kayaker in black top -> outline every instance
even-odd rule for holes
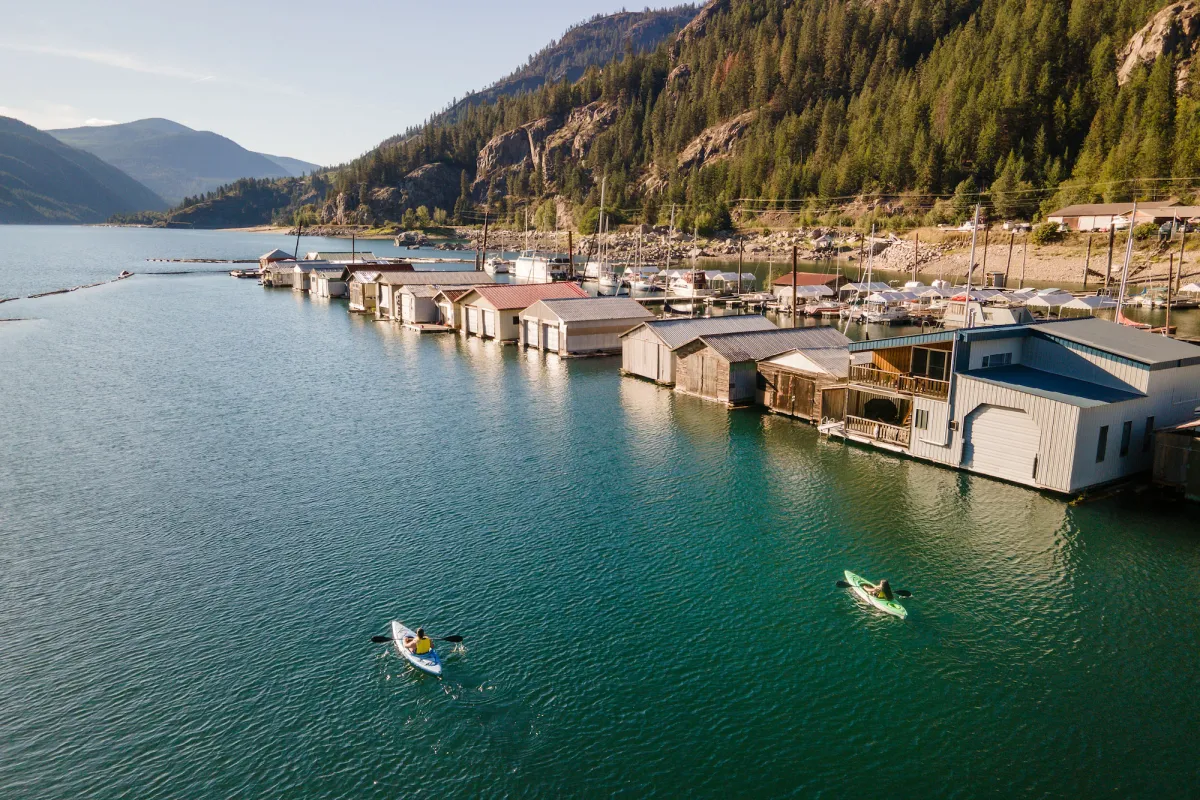
[[[872,584],[864,582],[861,587],[869,594],[889,601],[894,599],[894,597],[888,579],[883,579],[877,584]]]

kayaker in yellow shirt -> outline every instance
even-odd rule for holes
[[[425,634],[423,627],[419,627],[416,631],[416,635],[404,637],[402,644],[408,651],[418,655],[424,655],[429,653],[432,649],[432,641]]]
[[[871,584],[867,582],[862,583],[863,590],[869,594],[875,597],[891,601],[894,597],[889,581],[883,578],[878,584]]]

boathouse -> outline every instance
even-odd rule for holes
[[[292,254],[287,253],[277,248],[259,257],[259,265],[260,271],[265,271],[271,266],[283,261],[294,261]]]
[[[378,294],[375,314],[377,319],[386,319],[397,320],[401,319],[402,305],[397,293],[405,286],[427,285],[441,288],[457,286],[472,286],[493,283],[493,279],[485,273],[473,270],[469,271],[442,271],[438,270],[418,271],[409,271],[399,272],[383,272],[378,280]]]
[[[847,338],[831,326],[798,328],[702,335],[677,349],[675,355],[677,359],[675,391],[725,403],[732,406],[750,404],[755,400],[758,383],[758,362],[786,352],[827,350],[832,352],[815,358],[843,358],[848,361]]]
[[[869,354],[871,362],[851,365],[844,424],[831,432],[865,444],[1024,485],[1064,493],[1076,492],[1151,469],[1154,430],[1193,419],[1200,402],[1200,347],[1096,318],[1077,318],[1018,325],[969,328],[849,344],[852,355]]]
[[[690,318],[655,320],[638,325],[620,335],[622,347],[622,373],[651,380],[666,386],[674,386],[676,379],[677,349],[703,335],[770,330],[778,328],[762,315],[753,315],[723,316],[694,319]]]
[[[316,297],[334,298],[346,296],[347,292],[348,270],[341,264],[315,268],[310,274],[310,293]]]
[[[381,261],[371,252],[367,251],[314,251],[305,253],[304,261],[325,261],[338,264],[373,264]]]
[[[294,284],[296,273],[295,268],[296,262],[291,260],[273,262],[262,271],[262,285],[266,287],[274,287],[278,288],[285,287],[290,288]]]
[[[420,285],[407,285],[400,288],[396,294],[400,302],[400,321],[406,324],[439,324],[439,311],[435,299],[440,290],[438,286]]]
[[[505,342],[518,342],[520,335],[520,313],[540,300],[571,298],[587,298],[587,294],[578,284],[563,282],[537,284],[511,284],[476,286],[460,300],[463,311],[462,330],[468,336],[473,335]]]
[[[520,314],[519,343],[523,346],[556,353],[563,356],[614,353],[620,353],[622,348],[620,335],[639,323],[655,319],[654,315],[634,299],[620,297],[575,298],[540,300]]]
[[[774,279],[770,290],[775,300],[789,309],[794,295],[798,304],[834,297],[848,281],[844,276],[826,273],[788,272]],[[795,276],[795,289],[793,289],[793,276]],[[891,288],[884,284],[884,288]]]
[[[470,287],[461,288],[441,288],[433,299],[438,311],[438,323],[456,329],[461,329],[462,312],[460,299],[469,292]]]
[[[1190,500],[1200,501],[1200,419],[1195,419],[1178,425],[1158,430],[1155,434],[1154,449],[1153,479],[1156,484],[1177,490]]]
[[[759,361],[758,369],[756,401],[772,412],[795,417],[817,423],[844,419],[847,380],[850,366],[849,341],[834,329],[824,328],[837,335],[836,340],[812,343],[823,346],[805,346]]]

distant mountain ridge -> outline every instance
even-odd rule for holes
[[[171,120],[152,118],[122,124],[53,130],[46,132],[65,144],[91,153],[125,172],[150,188],[173,205],[188,197],[200,195],[241,178],[267,178],[296,177],[317,170],[320,166],[287,157],[267,155],[250,151],[228,138],[212,132],[195,130]]]
[[[651,51],[691,22],[699,12],[695,5],[686,4],[671,8],[599,15],[572,27],[561,37],[530,57],[526,64],[483,90],[468,95],[434,117],[433,122],[438,124],[456,121],[471,106],[493,103],[500,98],[537,90],[544,85],[564,81],[573,82],[579,79],[589,67],[601,67],[619,57],[628,49],[637,54]],[[405,137],[397,136],[383,142],[387,144]]]
[[[115,214],[164,210],[168,204],[151,190],[117,168],[90,153],[70,147],[51,136],[15,119],[0,116],[0,223],[90,223],[103,222]]]

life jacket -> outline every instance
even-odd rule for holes
[[[432,649],[432,641],[426,637],[424,638],[417,638],[415,645],[415,654],[420,655],[428,654]]]

